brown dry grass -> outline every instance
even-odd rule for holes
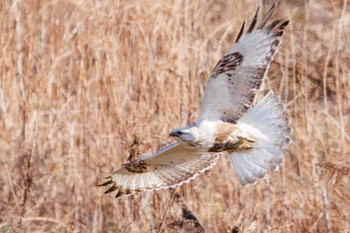
[[[215,168],[190,183],[177,188],[177,192],[166,190],[116,200],[111,196],[102,195],[104,190],[95,186],[96,176],[117,169],[133,153],[147,154],[171,142],[167,135],[171,130],[193,121],[197,116],[206,79],[214,64],[230,46],[243,20],[251,18],[256,8],[256,1],[150,1],[46,1],[34,0],[20,1],[2,0],[0,4],[0,187],[0,232],[203,232],[205,228],[209,232],[346,232],[350,227],[349,183],[350,155],[350,4],[347,0],[317,1],[284,1],[279,3],[279,17],[289,18],[291,22],[279,52],[270,70],[266,87],[276,91],[287,105],[289,114],[293,120],[294,140],[281,171],[270,174],[269,178],[252,187],[242,188],[227,158],[222,157]],[[262,1],[265,11],[271,1]]]

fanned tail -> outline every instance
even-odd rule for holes
[[[252,143],[252,149],[239,152],[235,152],[230,155],[230,158],[235,168],[240,181],[242,185],[253,184],[260,178],[264,178],[268,171],[277,169],[279,165],[283,162],[283,156],[284,152],[291,142],[290,135],[292,131],[290,127],[290,121],[286,114],[284,105],[280,103],[280,100],[271,90],[258,105],[250,109],[238,122],[239,127],[250,135],[256,141]]]

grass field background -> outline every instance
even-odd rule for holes
[[[173,141],[167,136],[174,128],[183,126],[194,121],[198,115],[206,79],[217,61],[230,47],[236,36],[244,19],[250,21],[259,3],[265,13],[274,1],[184,1],[110,1],[90,0],[82,1],[1,0],[0,6],[0,232],[288,232],[349,232],[350,226],[350,27],[350,4],[347,0],[291,1],[279,1],[274,18],[282,18],[291,20],[278,53],[270,69],[263,94],[272,88],[282,99],[292,120],[294,142],[286,154],[283,167],[277,172],[272,172],[267,179],[245,188],[241,186],[227,157],[223,155],[215,168],[175,190],[165,190],[116,199],[111,195],[103,195],[104,189],[96,186],[96,177],[104,175],[118,168],[130,158],[151,153]]]

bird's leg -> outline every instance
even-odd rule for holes
[[[240,141],[241,142],[238,147],[236,151],[238,151],[247,150],[252,148],[251,142],[255,142],[256,141],[252,138],[241,138]]]
[[[252,147],[249,141],[244,140],[243,142],[239,147],[239,149],[244,150],[251,149]]]

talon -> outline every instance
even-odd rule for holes
[[[251,143],[249,143],[245,141],[245,142],[241,144],[240,148],[243,149],[250,149],[253,147],[249,144]]]

